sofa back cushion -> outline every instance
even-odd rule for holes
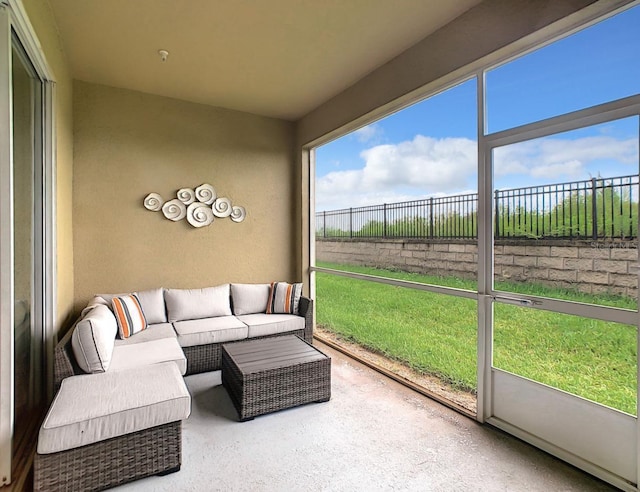
[[[136,292],[135,293],[139,300],[146,319],[148,324],[166,323],[167,319],[163,293],[164,289],[162,288],[155,289]]]
[[[81,319],[76,325],[72,337],[72,348],[76,361],[82,370],[88,373],[104,372],[108,369],[111,361],[117,329],[117,324],[114,314],[107,306],[97,304],[90,309],[85,310]]]
[[[229,284],[224,284],[219,286],[199,289],[167,289],[164,294],[165,298],[168,320],[169,322],[231,315],[230,298],[229,299],[230,289]]]
[[[269,294],[270,284],[231,284],[231,295],[233,303],[233,311],[235,315],[244,315],[260,313],[265,313],[266,311]]]

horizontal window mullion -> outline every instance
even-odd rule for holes
[[[477,292],[467,290],[421,283],[371,275],[356,273],[347,271],[337,270],[321,267],[311,267],[311,271],[330,274],[340,276],[361,280],[374,282],[416,290],[420,290],[430,292],[477,300],[478,296]]]
[[[482,139],[487,146],[492,148],[499,147],[538,138],[547,137],[552,135],[582,128],[640,114],[640,95],[636,95],[573,112],[491,134],[485,135]]]

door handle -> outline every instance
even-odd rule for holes
[[[498,295],[494,295],[490,297],[492,297],[493,301],[497,301],[509,304],[520,306],[534,306],[534,301],[525,298],[506,296]]]

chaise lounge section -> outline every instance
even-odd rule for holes
[[[179,470],[181,465],[181,422],[189,416],[191,399],[178,367],[173,361],[144,366],[131,371],[111,371],[104,373],[70,377],[63,380],[40,430],[34,469],[34,491],[100,490],[145,477]]]

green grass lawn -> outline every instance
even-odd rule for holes
[[[401,362],[423,373],[435,375],[460,389],[475,391],[477,378],[477,302],[473,300],[336,276],[318,272],[317,277],[317,323],[346,338]],[[637,371],[636,327],[496,303],[494,310],[494,366],[636,415]],[[363,267],[318,264],[325,267],[412,281],[475,290],[476,282],[450,277],[436,277]],[[541,296],[602,304],[602,297],[557,290],[530,284],[520,284],[517,291]],[[636,300],[610,297],[606,304],[635,309]],[[496,286],[502,290],[516,290],[510,284]]]

